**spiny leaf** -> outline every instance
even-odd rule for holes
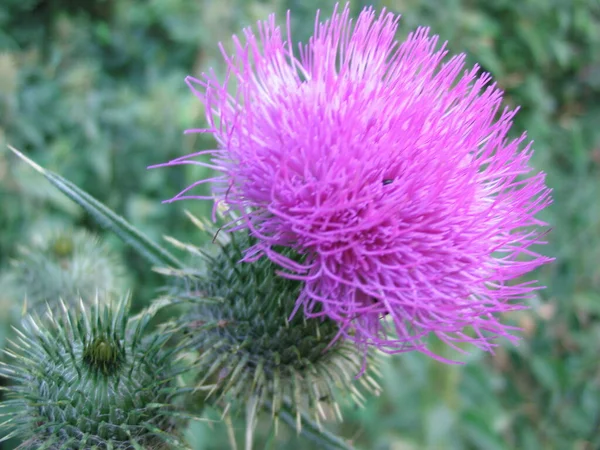
[[[140,231],[103,204],[72,183],[61,176],[42,167],[12,146],[8,146],[10,150],[47,179],[64,194],[80,206],[102,225],[114,232],[125,242],[130,245],[142,256],[155,265],[173,267],[183,269],[183,264],[169,252],[152,241]]]

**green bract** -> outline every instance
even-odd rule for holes
[[[292,315],[301,287],[301,282],[277,276],[275,264],[265,258],[253,263],[241,263],[242,252],[253,243],[246,233],[227,234],[220,232],[216,255],[209,254],[210,248],[201,249],[182,244],[178,245],[201,258],[195,258],[196,271],[168,271],[180,279],[173,296],[190,303],[189,310],[178,318],[180,327],[188,337],[188,346],[197,351],[198,389],[227,405],[244,403],[248,416],[248,425],[252,426],[257,410],[266,406],[276,417],[280,410],[291,408],[296,417],[296,426],[301,427],[300,413],[307,412],[318,421],[331,413],[339,417],[339,408],[335,400],[336,387],[348,394],[358,403],[362,403],[363,396],[355,381],[371,392],[378,390],[378,385],[369,373],[355,380],[362,367],[364,354],[351,343],[337,338],[339,330],[337,324],[329,319],[306,319],[301,309]],[[288,251],[287,257],[295,257]]]
[[[87,312],[82,302],[79,316],[69,311],[64,302],[62,314],[58,315],[49,310],[43,318],[28,316],[23,322],[23,329],[7,354],[11,357],[11,362],[2,366],[1,373],[13,381],[3,405],[8,411],[9,420],[3,425],[11,431],[7,437],[16,436],[24,440],[23,449],[162,449],[183,447],[174,434],[177,412],[173,402],[180,390],[175,380],[180,370],[175,355],[176,349],[165,350],[164,346],[170,337],[170,333],[143,335],[150,315],[140,320],[127,320],[128,301],[121,300],[113,310],[109,305],[100,306],[98,302]]]

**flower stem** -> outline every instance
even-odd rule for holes
[[[304,413],[300,412],[301,422],[302,426],[300,430],[300,434],[317,444],[317,448],[321,448],[329,450],[355,450],[354,447],[346,442],[341,438],[321,427],[307,415]],[[287,424],[292,428],[296,430],[296,411],[289,405],[283,404],[277,415]],[[266,402],[267,410],[271,408],[270,402]]]

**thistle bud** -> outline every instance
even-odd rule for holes
[[[175,381],[180,370],[174,354],[175,349],[166,350],[165,345],[171,334],[165,333],[144,335],[149,316],[141,319],[127,319],[128,300],[120,300],[115,307],[97,302],[87,311],[82,301],[79,315],[74,314],[63,301],[61,315],[49,309],[43,318],[28,315],[23,321],[23,329],[6,353],[11,359],[10,364],[2,364],[0,373],[13,382],[2,405],[8,411],[9,419],[3,425],[8,433],[6,438],[17,437],[23,440],[22,449],[162,449],[183,447],[174,433],[176,412],[174,402],[180,390]]]
[[[179,277],[179,286],[173,295],[190,303],[189,310],[179,318],[180,326],[188,337],[188,345],[197,351],[198,389],[226,407],[243,403],[246,407],[248,423],[251,428],[259,408],[267,406],[275,417],[282,407],[290,408],[296,413],[296,426],[300,429],[300,414],[307,413],[317,421],[328,417],[341,418],[340,409],[335,399],[338,388],[360,404],[365,397],[355,383],[370,391],[379,390],[378,385],[368,372],[358,380],[354,379],[365,363],[363,352],[342,338],[337,323],[327,318],[306,318],[301,310],[294,313],[295,304],[302,287],[300,282],[278,276],[276,264],[265,258],[252,263],[240,263],[243,251],[252,245],[252,239],[245,233],[219,234],[218,251],[211,256],[209,249],[202,249],[182,244],[178,246],[200,256],[193,263],[197,270],[184,273],[170,273]],[[288,251],[287,257],[301,257]],[[367,366],[372,369],[373,365],[371,360]]]
[[[114,254],[95,236],[83,230],[62,230],[36,235],[29,245],[18,248],[19,255],[13,263],[13,268],[5,275],[8,295],[16,303],[21,303],[25,299],[30,310],[44,310],[47,300],[53,308],[58,305],[57,300],[62,298],[69,306],[77,305],[80,299],[94,299],[97,293],[109,298],[118,294],[124,290],[124,269],[118,257]]]

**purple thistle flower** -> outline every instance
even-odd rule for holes
[[[347,7],[335,10],[331,19],[321,23],[317,14],[313,38],[294,55],[288,14],[286,39],[272,17],[258,25],[258,36],[246,28],[243,41],[234,36],[233,56],[221,48],[228,70],[223,82],[212,71],[198,79],[187,77],[187,83],[206,108],[209,127],[187,131],[214,134],[219,148],[190,155],[162,165],[193,164],[214,168],[221,176],[196,182],[173,199],[212,198],[188,193],[200,183],[212,182],[218,202],[223,201],[239,219],[229,224],[231,229],[247,228],[259,242],[247,251],[245,262],[265,256],[282,267],[282,276],[303,280],[306,285],[296,304],[310,317],[326,316],[340,322],[340,334],[355,340],[359,346],[373,345],[390,354],[415,350],[447,362],[427,349],[426,338],[432,333],[457,350],[456,343],[467,342],[490,352],[498,335],[517,340],[509,331],[516,329],[497,320],[498,313],[524,308],[522,304],[539,287],[533,282],[511,281],[552,260],[530,249],[540,241],[545,224],[534,216],[552,201],[542,173],[535,173],[527,166],[533,150],[525,135],[513,140],[506,138],[517,110],[501,109],[502,92],[478,66],[464,70],[465,54],[445,58],[448,52],[426,28],[419,28],[400,44],[395,39],[399,16],[367,7],[353,24]],[[277,251],[281,246],[294,248],[305,256],[303,263],[292,262]],[[205,154],[213,155],[210,164],[197,161],[195,157]]]

